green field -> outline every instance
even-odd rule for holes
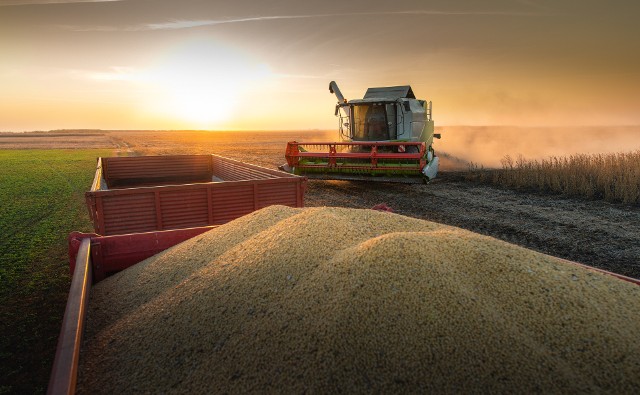
[[[98,156],[110,156],[110,150],[0,150],[0,368],[1,374],[0,393],[32,393],[45,392],[52,363],[70,281],[67,253],[66,236],[73,230],[88,231],[92,229],[84,203],[84,192],[90,188]]]

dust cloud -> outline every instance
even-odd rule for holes
[[[587,154],[625,152],[640,149],[640,126],[580,127],[518,127],[496,126],[449,126],[436,128],[436,132],[441,133],[442,138],[434,142],[435,151],[451,166],[461,168],[470,162],[487,167],[501,167],[501,159],[508,155],[516,159],[520,154],[526,159],[541,159],[553,156],[566,156],[574,154]]]

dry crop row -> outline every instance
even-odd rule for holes
[[[565,157],[552,157],[540,160],[526,160],[521,156],[515,160],[509,156],[505,156],[502,160],[502,169],[494,170],[486,170],[472,165],[470,178],[481,181],[517,189],[524,188],[584,197],[591,199],[603,199],[607,201],[634,204],[640,203],[640,150],[631,152],[604,154],[578,154]]]

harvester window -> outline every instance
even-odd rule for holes
[[[388,118],[385,104],[381,103],[358,105],[354,106],[353,117],[354,126],[353,133],[353,139],[360,141],[377,141],[390,139]],[[392,125],[395,125],[395,116],[392,120]]]

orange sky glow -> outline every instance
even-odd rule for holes
[[[0,131],[14,131],[86,128],[107,129],[181,129],[282,130],[335,129],[338,123],[333,114],[336,98],[328,92],[328,83],[335,79],[347,98],[361,98],[367,87],[410,84],[418,97],[433,101],[435,125],[481,125],[552,126],[640,125],[640,53],[637,49],[639,2],[522,0],[456,1],[327,1],[311,3],[290,0],[256,1],[94,0],[0,0]]]

